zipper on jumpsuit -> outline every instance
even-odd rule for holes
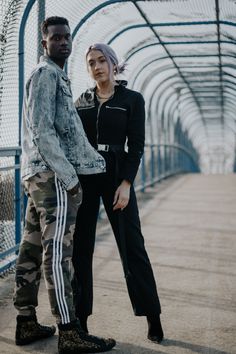
[[[96,142],[98,147],[99,132],[98,128],[99,116],[100,111],[101,107],[103,104],[104,103],[99,102],[98,110],[97,114],[96,125],[96,132],[97,130],[96,139],[97,141]]]

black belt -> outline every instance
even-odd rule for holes
[[[124,145],[118,145],[102,144],[97,144],[97,151],[104,151],[106,152],[111,151],[115,152],[116,151],[124,151]]]

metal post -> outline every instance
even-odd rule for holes
[[[43,55],[43,48],[41,44],[42,37],[41,34],[41,24],[42,22],[45,18],[45,0],[37,0],[37,4],[38,18],[38,39],[37,50],[37,54],[38,62],[41,55]]]
[[[36,0],[30,0],[27,5],[24,11],[21,22],[20,26],[19,35],[19,63],[18,61],[19,69],[19,82],[18,86],[19,94],[19,108],[18,112],[19,128],[19,134],[18,136],[19,146],[21,146],[21,131],[22,109],[23,105],[24,85],[24,40],[25,28],[28,17],[31,10]],[[16,244],[20,242],[21,236],[21,190],[20,173],[20,169],[16,169],[15,174],[15,213],[16,211],[15,220],[15,240]],[[20,165],[20,155],[15,155],[15,163]]]

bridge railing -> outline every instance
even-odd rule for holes
[[[25,198],[20,178],[20,159],[21,149],[18,147],[13,147],[9,148],[0,148],[0,156],[1,160],[0,165],[0,274],[6,271],[14,266],[16,259],[22,234],[25,202]],[[183,146],[176,144],[146,144],[144,153],[138,173],[135,182],[135,190],[145,192],[145,188],[153,185],[168,177],[179,173],[192,172],[198,172],[198,165],[192,152]]]
[[[20,159],[21,149],[18,147],[10,147],[6,148],[0,148],[0,273],[1,273],[13,266],[16,258],[16,251],[18,250],[21,237],[22,223],[22,215],[21,211],[23,207],[23,193],[20,181]]]

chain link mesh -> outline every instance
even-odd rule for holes
[[[15,214],[14,201],[15,197],[14,176],[14,170],[9,170],[6,168],[11,168],[14,164],[14,158],[9,158],[1,158],[0,183],[0,253],[6,251],[15,245]],[[0,260],[0,265],[3,266],[10,261],[9,256]],[[10,259],[15,258],[11,254]]]

